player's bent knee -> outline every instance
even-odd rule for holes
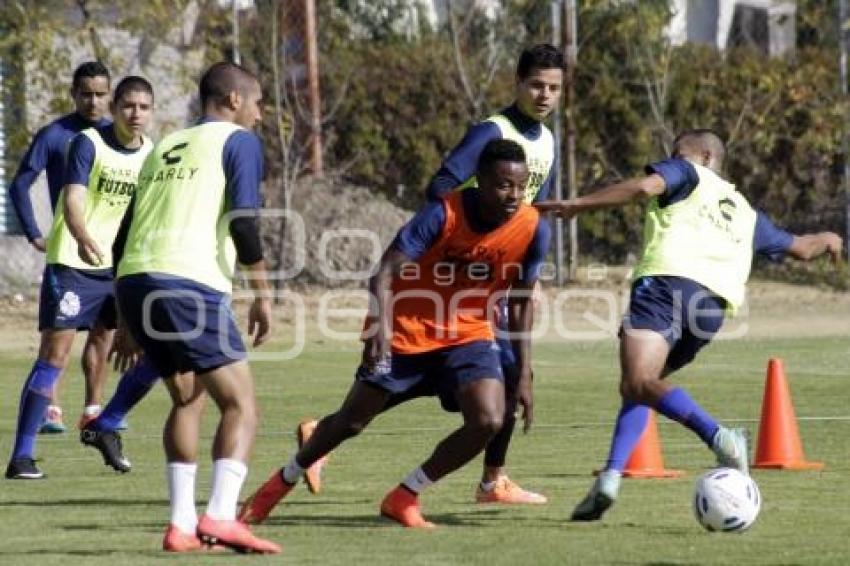
[[[504,413],[495,411],[483,412],[466,422],[466,426],[471,428],[477,432],[483,437],[489,439],[500,431],[504,422]]]
[[[651,399],[651,389],[647,380],[637,379],[628,379],[624,378],[620,384],[620,392],[623,399],[630,402],[645,403]]]

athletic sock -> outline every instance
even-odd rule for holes
[[[17,426],[12,454],[12,459],[27,458],[33,458],[36,437],[50,401],[54,384],[61,374],[61,369],[53,366],[42,360],[37,360],[34,365],[23,387],[20,399]]]
[[[167,466],[167,474],[171,515],[170,522],[183,532],[189,534],[195,534],[198,521],[195,505],[195,481],[197,470],[197,463],[169,462]]]
[[[718,423],[707,413],[681,388],[673,388],[664,395],[658,403],[656,409],[667,417],[684,425],[696,433],[710,448],[714,436],[719,428]]]
[[[100,413],[102,409],[101,405],[97,404],[91,405],[86,405],[83,412],[84,416],[89,417],[96,417]]]
[[[285,482],[291,485],[293,485],[297,483],[304,473],[304,469],[297,461],[294,455],[282,470],[282,477]]]
[[[94,430],[113,432],[117,430],[121,422],[132,409],[150,390],[160,377],[159,371],[144,357],[138,364],[122,375],[114,394],[99,416],[88,426]]]
[[[210,518],[218,520],[235,520],[237,503],[242,486],[247,475],[247,467],[245,463],[234,459],[223,458],[214,461],[213,466],[211,495],[207,507],[206,513]]]
[[[424,472],[421,467],[418,467],[409,474],[400,484],[414,494],[418,494],[423,490],[430,486],[434,483]]]
[[[625,401],[621,407],[617,419],[606,466],[606,470],[615,470],[622,473],[627,461],[631,455],[647,425],[649,414],[649,407],[632,402]]]

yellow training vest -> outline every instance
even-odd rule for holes
[[[60,193],[52,226],[48,238],[48,247],[46,258],[47,264],[61,264],[72,268],[89,270],[109,268],[113,266],[111,249],[127,207],[135,190],[140,169],[152,146],[151,140],[144,136],[142,147],[131,153],[123,153],[109,146],[94,127],[79,132],[91,140],[95,149],[95,156],[89,177],[85,200],[85,225],[87,231],[97,244],[104,256],[104,262],[98,266],[93,266],[82,261],[78,252],[78,245],[67,226],[64,212],[65,190]]]
[[[230,233],[225,196],[226,179],[223,164],[223,151],[227,138],[242,127],[230,122],[212,121],[172,133],[156,145],[144,165],[140,175],[132,222],[117,276],[155,272],[168,274],[196,281],[224,293],[231,293],[236,254]]]
[[[700,180],[688,198],[665,207],[660,208],[657,196],[650,203],[645,222],[643,255],[635,271],[635,278],[653,275],[668,275],[688,278],[699,283],[726,300],[732,314],[744,302],[745,286],[751,269],[753,250],[753,241],[757,215],[743,195],[736,191],[734,186],[709,169],[692,163]]]
[[[518,143],[523,149],[526,156],[526,163],[529,170],[529,175],[524,196],[524,202],[528,204],[532,203],[549,175],[554,159],[554,139],[552,133],[545,125],[541,123],[541,135],[535,140],[530,140],[521,133],[506,116],[498,113],[484,120],[493,123],[499,128],[502,139],[507,139]],[[477,182],[474,176],[461,185],[460,190],[472,186],[477,186]]]

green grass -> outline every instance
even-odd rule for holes
[[[522,483],[549,496],[549,505],[531,508],[476,506],[470,502],[480,469],[480,458],[423,495],[425,514],[441,526],[434,532],[409,532],[377,519],[377,505],[384,493],[427,456],[435,443],[458,423],[457,416],[441,412],[435,399],[418,400],[379,418],[367,432],[337,450],[326,469],[324,493],[314,497],[300,486],[257,532],[284,544],[284,554],[280,558],[244,557],[238,563],[335,564],[665,564],[846,564],[850,558],[850,489],[850,413],[847,376],[848,344],[846,337],[820,339],[746,340],[716,343],[705,351],[694,365],[676,377],[705,408],[728,423],[745,424],[756,434],[767,357],[779,354],[785,361],[807,457],[827,462],[824,472],[754,472],[765,502],[753,530],[742,535],[708,534],[693,519],[690,504],[694,480],[712,463],[711,454],[690,432],[662,418],[659,425],[667,467],[687,470],[682,480],[626,480],[620,500],[600,524],[571,524],[565,519],[591,483],[590,471],[605,459],[613,416],[618,405],[614,343],[542,343],[536,346],[536,428],[528,435],[516,434],[509,458],[510,474]],[[169,513],[159,431],[169,404],[163,387],[157,387],[131,417],[124,444],[135,466],[131,474],[119,477],[104,467],[95,451],[81,447],[74,434],[40,438],[38,451],[49,480],[39,482],[0,481],[0,564],[121,564],[231,564],[234,556],[169,556],[158,550]],[[358,354],[353,344],[311,342],[301,358],[282,364],[254,364],[263,421],[244,495],[253,490],[293,452],[293,427],[303,416],[324,414],[336,408],[348,386]],[[27,354],[0,356],[4,377],[0,385],[0,452],[9,453],[20,382],[32,363]],[[209,490],[208,446],[216,416],[210,405],[198,481],[199,510]],[[68,422],[75,419],[73,408],[82,395],[79,369],[72,370],[63,392]]]

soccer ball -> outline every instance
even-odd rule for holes
[[[702,476],[696,481],[694,500],[694,513],[699,523],[709,531],[732,532],[741,532],[749,528],[755,520],[760,510],[761,498],[759,490],[752,478],[732,468],[716,468]]]

